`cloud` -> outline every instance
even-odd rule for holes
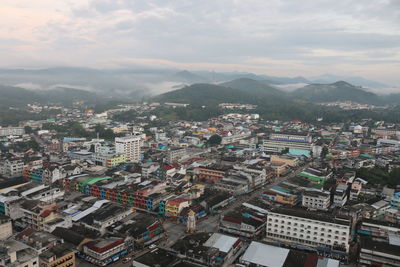
[[[127,67],[142,64],[147,67],[170,67],[190,69],[198,68],[231,71],[250,71],[278,75],[316,75],[333,71],[350,75],[373,76],[367,77],[400,86],[400,79],[396,73],[400,66],[400,5],[398,0],[366,0],[362,1],[346,0],[303,0],[300,5],[299,0],[249,0],[245,1],[219,0],[190,1],[178,0],[165,1],[159,0],[136,1],[126,0],[57,0],[20,1],[4,0],[0,4],[0,54],[4,59],[0,67],[37,67],[57,65],[80,66],[99,68]]]

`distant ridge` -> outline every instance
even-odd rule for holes
[[[362,87],[353,85],[347,82],[343,81],[339,81],[334,83],[328,84],[311,84],[298,89],[292,92],[291,95],[292,97],[309,101],[314,102],[321,102],[344,101],[352,101],[360,103],[369,104],[379,105],[383,103],[382,99],[379,98],[376,94],[369,92],[365,91]]]

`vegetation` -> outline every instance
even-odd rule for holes
[[[100,125],[96,125],[93,131],[87,131],[83,128],[81,124],[77,122],[68,122],[67,124],[61,125],[51,123],[43,124],[42,129],[49,130],[53,130],[57,131],[60,137],[74,137],[95,138],[99,133],[99,137],[108,140],[112,140],[116,137],[121,136],[120,134],[114,134],[111,129],[106,129]]]
[[[358,170],[357,171],[357,177],[359,177],[367,181],[371,184],[376,185],[387,185],[393,188],[400,184],[400,168],[393,169],[390,173],[388,172],[384,169],[376,167],[372,168],[362,168]]]
[[[185,108],[170,108],[160,107],[155,111],[158,116],[168,120],[205,120],[211,117],[220,115],[231,110],[225,111],[218,108],[218,104],[225,102],[229,102],[258,105],[252,112],[260,114],[261,118],[267,120],[290,120],[297,119],[310,122],[316,122],[317,118],[322,117],[325,123],[338,122],[349,122],[369,118],[377,121],[381,120],[393,122],[400,122],[400,107],[398,106],[386,109],[368,110],[343,110],[336,107],[326,107],[313,104],[305,101],[292,99],[283,93],[278,94],[277,90],[268,85],[255,81],[247,79],[240,79],[239,81],[226,83],[222,85],[202,84],[196,84],[177,90],[163,94],[152,99],[159,102],[174,102],[191,104]]]
[[[212,146],[218,145],[221,144],[222,139],[220,135],[216,134],[212,135],[209,139],[208,138],[207,145]]]

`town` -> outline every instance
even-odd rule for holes
[[[300,120],[284,121],[267,121],[254,112],[255,105],[240,103],[220,103],[224,114],[204,121],[165,120],[153,111],[161,106],[167,109],[186,108],[190,104],[146,102],[124,105],[98,113],[80,101],[71,106],[30,104],[30,112],[45,110],[59,110],[54,116],[45,120],[21,121],[18,126],[0,127],[1,156],[0,172],[0,266],[177,266],[358,266],[400,266],[400,125],[369,119],[347,123],[326,123],[321,119],[312,124]]]

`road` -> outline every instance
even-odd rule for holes
[[[227,213],[236,209],[244,203],[254,197],[259,196],[263,192],[280,183],[286,181],[291,178],[298,175],[302,171],[309,166],[310,163],[305,164],[307,165],[298,168],[291,173],[285,176],[276,179],[271,183],[260,188],[248,194],[243,195],[238,197],[228,206],[219,214],[215,215],[210,215],[197,221],[197,232],[218,232],[220,217]],[[186,234],[186,226],[185,224],[168,221],[164,221],[164,228],[167,233],[168,238],[165,241],[161,242],[161,246],[169,247],[173,244],[179,239]]]
[[[228,206],[219,214],[213,215],[209,215],[204,218],[199,219],[197,222],[197,232],[218,232],[220,217],[225,214],[241,206],[245,202],[249,200],[254,197],[259,196],[263,192],[280,183],[286,181],[291,178],[298,175],[302,171],[309,166],[310,163],[305,164],[307,165],[298,168],[293,172],[285,176],[277,178],[271,183],[245,195],[239,196]],[[166,220],[163,225],[164,229],[166,232],[165,238],[158,242],[159,247],[171,247],[176,241],[185,236],[186,232],[186,224],[178,223],[175,221],[170,221]],[[141,255],[145,253],[150,250],[147,248],[139,251],[132,251],[124,257],[134,258]],[[114,267],[125,267],[132,266],[132,260],[126,263],[124,263],[120,260],[116,262],[108,265]],[[78,258],[77,259],[77,266],[88,267],[95,266]]]

